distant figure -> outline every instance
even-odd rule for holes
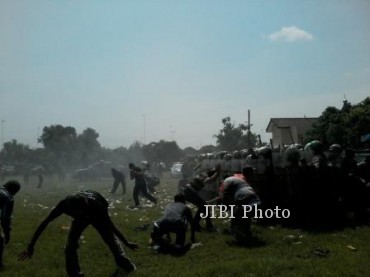
[[[0,206],[1,214],[0,221],[1,219],[0,236],[0,270],[3,266],[3,258],[4,244],[8,244],[10,240],[11,221],[13,209],[14,201],[13,197],[20,189],[20,185],[18,181],[13,180],[6,182],[0,190]]]
[[[193,221],[191,209],[185,205],[185,196],[182,194],[176,194],[174,198],[174,202],[167,204],[165,208],[163,217],[158,220],[154,222],[153,230],[151,234],[151,244],[155,251],[165,251],[169,245],[168,240],[170,240],[170,233],[176,233],[175,249],[181,251],[185,246],[186,232],[189,223],[191,226],[191,241],[195,243],[195,237]]]
[[[43,173],[41,172],[39,172],[37,176],[38,176],[38,181],[39,179],[38,183],[38,187],[36,188],[41,188],[43,183]]]
[[[80,269],[77,252],[79,244],[79,239],[83,231],[90,225],[95,228],[109,248],[115,259],[116,264],[119,268],[118,272],[122,270],[127,273],[134,271],[137,267],[127,258],[124,250],[119,242],[119,240],[131,249],[137,249],[138,245],[127,240],[123,234],[119,231],[112,221],[108,213],[108,203],[105,198],[95,191],[83,191],[76,194],[68,196],[59,202],[56,207],[52,210],[45,220],[38,226],[26,251],[19,255],[19,260],[24,260],[32,257],[34,251],[34,247],[38,239],[49,223],[63,214],[70,215],[73,219],[68,236],[67,244],[65,248],[66,270],[69,276],[84,276]]]
[[[25,167],[24,165],[23,172],[23,176],[24,184],[28,184],[29,182],[30,173],[30,169],[28,165],[26,165]]]
[[[155,204],[157,203],[157,199],[147,192],[147,185],[146,183],[144,174],[141,168],[137,167],[132,163],[129,164],[130,173],[130,177],[131,179],[135,179],[135,184],[133,192],[133,197],[135,202],[135,206],[139,206],[140,205],[139,196],[140,193]]]
[[[66,175],[65,170],[63,165],[59,164],[57,167],[58,179],[59,182],[64,182],[65,180]]]
[[[163,162],[160,162],[158,165],[158,169],[157,169],[158,171],[157,176],[158,174],[158,178],[162,178],[163,176],[163,172],[165,168],[165,166]]]
[[[147,188],[151,194],[155,192],[155,187],[159,185],[160,184],[160,180],[159,178],[154,176],[151,170],[150,165],[148,162],[143,163],[143,170],[145,179],[147,186]]]
[[[126,190],[126,184],[125,175],[120,171],[114,168],[112,168],[111,171],[112,177],[113,175],[114,181],[113,186],[110,192],[112,194],[114,194],[116,191],[120,183],[121,183],[123,191],[123,194],[125,194]]]
[[[45,171],[45,170],[43,166],[39,166],[32,169],[33,174],[35,174],[38,178],[38,184],[37,188],[41,188],[43,183],[43,175]]]

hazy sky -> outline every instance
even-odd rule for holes
[[[222,127],[221,119],[229,115],[237,124],[247,121],[247,110],[251,109],[252,131],[261,134],[264,141],[270,137],[265,131],[271,117],[318,117],[327,106],[341,107],[344,94],[351,103],[358,103],[370,95],[370,0],[352,0],[261,1],[235,0],[146,0],[115,1],[103,0],[70,1],[44,0],[0,0],[0,115],[4,142],[14,139],[34,147],[43,127],[58,124],[75,127],[78,134],[90,126],[100,134],[99,140],[102,146],[113,148],[120,146],[128,147],[135,140],[146,142],[175,139],[181,148],[191,146],[196,148],[216,141],[213,137]]]

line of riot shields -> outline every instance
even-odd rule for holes
[[[201,192],[201,196],[207,201],[218,196],[218,186],[223,179],[236,173],[241,173],[245,167],[249,168],[246,179],[255,190],[261,199],[262,207],[266,209],[278,207],[282,209],[289,209],[291,213],[291,218],[278,223],[311,227],[333,227],[342,226],[349,222],[368,222],[370,205],[370,152],[362,162],[356,161],[354,150],[344,149],[338,145],[332,145],[326,150],[319,141],[314,141],[303,147],[295,144],[278,149],[272,149],[267,146],[255,149],[248,149],[231,152],[223,151],[198,155],[196,160],[192,162],[194,166],[191,171],[189,166],[183,166],[188,169],[184,174],[184,178],[179,183],[179,189],[186,184],[188,178],[201,174],[211,174],[213,168],[219,163],[223,169],[219,180],[213,184],[207,184]]]

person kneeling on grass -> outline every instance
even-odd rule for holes
[[[34,247],[39,237],[51,221],[63,214],[70,215],[73,219],[68,236],[67,243],[65,248],[66,270],[69,276],[85,276],[80,270],[77,252],[79,239],[83,231],[91,224],[98,232],[111,251],[115,259],[116,264],[119,268],[117,272],[122,271],[129,273],[136,269],[135,265],[127,258],[124,250],[118,240],[122,241],[126,246],[133,250],[138,248],[138,244],[128,241],[125,237],[116,227],[112,221],[108,213],[108,203],[104,197],[97,192],[89,190],[80,192],[76,194],[67,196],[65,199],[61,200],[42,223],[38,226],[26,251],[19,255],[19,260],[24,260],[32,257],[34,251]]]
[[[153,230],[151,234],[151,244],[154,250],[158,252],[164,252],[171,249],[170,243],[170,233],[175,233],[176,235],[175,246],[174,250],[181,252],[181,251],[186,249],[185,244],[186,234],[188,223],[190,223],[191,227],[191,240],[194,244],[195,240],[195,233],[191,209],[185,204],[185,196],[182,194],[176,194],[174,198],[174,202],[167,204],[165,208],[163,217],[158,220],[154,222]]]
[[[13,209],[14,201],[13,197],[20,189],[20,185],[18,181],[12,180],[4,184],[2,188],[0,188],[0,208],[1,214],[0,219],[1,223],[0,232],[0,270],[3,266],[3,262],[2,257],[3,259],[4,244],[8,244],[10,240],[11,220]],[[1,229],[3,229],[3,235],[1,230]]]

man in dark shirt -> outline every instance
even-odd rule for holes
[[[114,179],[114,181],[112,189],[110,192],[112,194],[114,194],[116,191],[120,183],[121,183],[123,191],[123,194],[125,194],[126,190],[126,183],[124,174],[120,171],[114,168],[112,168],[111,171],[112,176]]]
[[[19,259],[24,260],[32,257],[34,251],[34,247],[39,237],[51,221],[63,214],[70,215],[73,219],[68,236],[67,243],[65,248],[66,270],[69,276],[84,276],[79,267],[77,251],[79,238],[88,225],[92,225],[98,232],[113,254],[117,266],[126,272],[130,272],[136,269],[135,265],[126,256],[125,252],[118,240],[122,242],[131,249],[137,249],[138,245],[127,240],[123,234],[119,231],[111,220],[108,213],[108,202],[98,192],[92,191],[84,191],[76,194],[68,196],[64,199],[60,201],[43,222],[38,226],[26,251],[20,254]]]
[[[154,222],[153,230],[151,234],[151,238],[153,247],[157,252],[159,250],[167,244],[163,237],[165,235],[169,237],[169,233],[175,233],[176,235],[175,247],[178,249],[184,248],[185,244],[186,234],[188,223],[190,223],[191,227],[191,241],[195,242],[194,226],[193,223],[192,213],[189,207],[185,205],[185,196],[182,194],[176,194],[174,198],[174,202],[167,204],[165,208],[163,217],[158,220]]]
[[[215,169],[212,173],[214,173],[209,177],[202,177],[200,176],[196,177],[186,185],[184,189],[184,193],[186,201],[196,205],[198,209],[194,217],[194,227],[196,231],[200,231],[201,229],[200,223],[201,219],[201,214],[206,212],[206,208],[207,202],[198,194],[206,184],[216,181],[218,177],[221,170],[221,166],[217,165]],[[206,224],[206,229],[210,231],[214,231],[214,227],[211,218],[209,216],[205,218]]]
[[[144,174],[141,168],[137,167],[132,163],[130,163],[129,166],[130,172],[130,176],[131,180],[135,179],[135,185],[133,191],[133,196],[135,203],[136,207],[140,205],[139,196],[140,192],[145,197],[156,204],[157,203],[157,199],[147,192],[147,185],[146,183]]]
[[[11,223],[11,219],[13,210],[14,201],[13,196],[18,192],[20,188],[20,183],[14,180],[11,180],[4,184],[2,188],[0,188],[0,206],[1,214],[0,221],[1,219],[0,236],[0,269],[4,266],[2,261],[4,248],[4,244],[8,244],[10,240]]]

